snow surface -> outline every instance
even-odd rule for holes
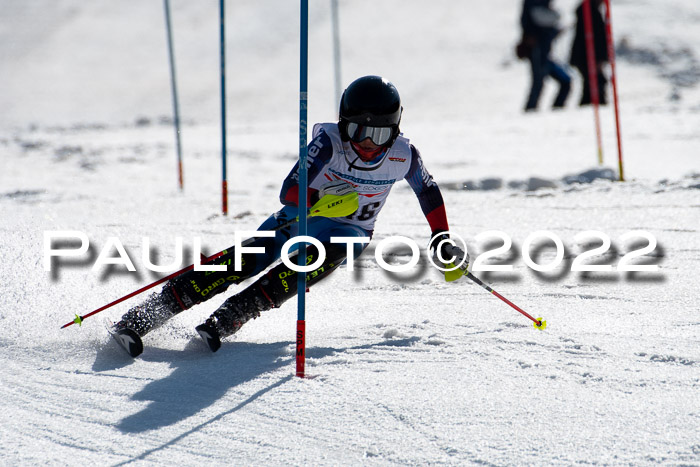
[[[146,337],[144,355],[132,361],[108,338],[101,321],[117,318],[139,300],[134,298],[68,329],[59,326],[156,279],[142,262],[142,237],[150,237],[159,264],[173,260],[175,236],[181,236],[189,252],[197,236],[211,253],[231,245],[235,230],[252,230],[277,207],[280,183],[297,158],[298,84],[298,2],[247,0],[227,3],[230,215],[221,216],[217,1],[171,1],[183,125],[185,191],[178,190],[162,1],[4,1],[0,25],[0,232],[0,325],[0,465],[468,465],[700,465],[700,195],[700,26],[698,0],[614,0],[615,40],[624,42],[618,65],[626,183],[617,182],[617,155],[613,109],[601,108],[605,164],[597,166],[593,111],[576,107],[580,84],[578,77],[567,109],[554,113],[546,108],[554,90],[548,85],[539,114],[521,113],[529,80],[527,65],[513,57],[520,3],[513,0],[468,1],[340,0],[344,84],[363,74],[382,74],[396,83],[404,102],[403,130],[416,144],[443,192],[452,229],[466,238],[473,257],[500,244],[496,237],[475,238],[484,231],[501,230],[514,240],[512,250],[489,261],[515,265],[511,273],[476,273],[520,307],[549,321],[546,331],[536,331],[527,319],[467,279],[447,284],[423,259],[413,272],[392,275],[380,270],[372,255],[379,240],[405,234],[424,246],[430,234],[411,189],[398,184],[378,222],[374,242],[352,271],[342,268],[313,290],[307,298],[307,380],[294,377],[295,300],[249,323],[212,355],[193,332],[224,298],[218,297],[182,314]],[[329,2],[310,2],[310,123],[335,119]],[[601,243],[573,239],[587,229],[609,235],[614,247],[593,262],[616,265],[622,255],[645,244],[641,239],[620,240],[627,231],[646,230],[658,240],[655,250],[636,261],[659,266],[658,272],[571,272],[575,256]],[[543,229],[558,235],[567,247],[563,265],[546,274],[527,267],[519,252],[527,236]],[[89,254],[44,270],[44,231],[83,230],[91,240]],[[119,237],[137,268],[137,274],[120,267],[90,269],[109,237]],[[567,59],[575,0],[556,0],[566,27],[555,48],[556,57]],[[555,257],[551,246],[532,246],[532,256],[543,265]],[[406,250],[393,248],[393,261],[407,262]]]

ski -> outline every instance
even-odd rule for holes
[[[118,330],[114,330],[111,322],[107,323],[107,330],[110,335],[119,345],[122,348],[133,358],[135,358],[143,352],[143,344],[139,335],[133,330],[126,328]]]
[[[212,327],[206,324],[201,324],[195,328],[196,330],[212,352],[216,352],[221,346],[221,342],[218,334],[216,330]]]

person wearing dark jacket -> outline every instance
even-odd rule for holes
[[[607,104],[606,89],[607,80],[602,68],[608,60],[607,36],[604,19],[599,8],[604,0],[589,0],[591,12],[596,69],[599,98],[599,103],[603,105]],[[591,84],[589,72],[586,48],[584,13],[584,2],[582,2],[576,10],[577,23],[575,35],[571,51],[570,64],[578,69],[583,79],[583,85],[582,96],[579,105],[591,105],[591,95],[590,88]]]
[[[526,111],[536,110],[543,86],[545,78],[549,76],[559,83],[559,90],[552,107],[559,108],[564,106],[570,90],[571,78],[564,68],[550,58],[552,43],[559,33],[558,23],[560,15],[550,7],[550,0],[524,0],[521,18],[522,38],[516,49],[517,56],[522,59],[527,58],[531,64],[532,79],[531,88],[525,108]]]

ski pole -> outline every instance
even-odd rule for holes
[[[359,201],[359,196],[355,191],[342,196],[332,195],[326,195],[308,210],[308,216],[337,217],[343,217],[352,214],[357,210]],[[154,287],[166,281],[185,273],[194,268],[194,264],[189,266],[156,281],[82,316],[77,314],[73,320],[63,325],[61,329],[65,328],[74,324],[81,325],[83,320],[117,304]],[[299,221],[298,215],[297,217],[277,226],[272,229],[272,231],[278,231]],[[225,254],[227,250],[223,250],[207,258],[203,256],[203,262],[209,262]],[[242,242],[241,246],[245,246],[253,242],[253,237]]]
[[[73,324],[81,325],[83,320],[134,296],[139,294],[164,282],[180,275],[194,268],[194,264],[158,280],[124,296],[87,314],[81,316],[76,314],[76,316],[74,320],[63,325],[61,329],[65,328]],[[203,256],[204,261],[211,261],[221,256],[226,252],[224,251],[215,254],[208,258]]]
[[[494,290],[475,276],[470,272],[468,272],[464,275],[480,286],[491,293],[516,310],[528,318],[533,322],[533,326],[538,329],[541,330],[545,329],[547,324],[545,319],[544,321],[542,317],[534,318],[529,314]]]

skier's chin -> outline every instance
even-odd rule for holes
[[[356,143],[352,143],[352,147],[355,152],[363,162],[370,162],[377,158],[378,156],[382,154],[385,148],[382,146],[371,145],[374,147],[364,147]]]

